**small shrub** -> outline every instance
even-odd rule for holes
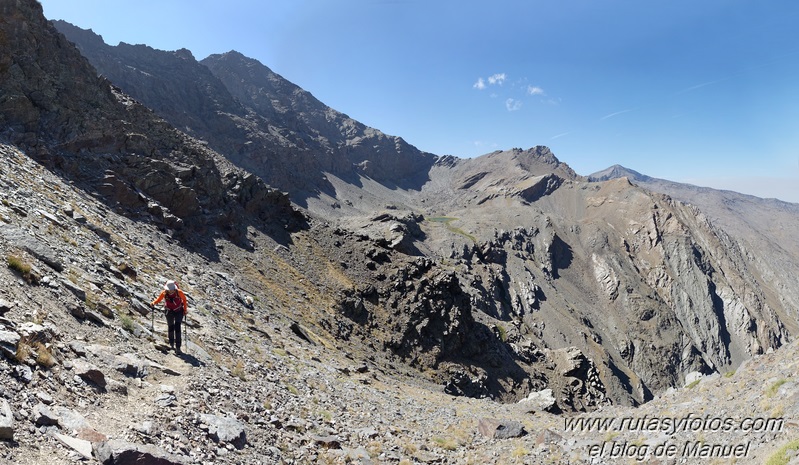
[[[124,314],[119,315],[120,321],[122,328],[130,333],[133,333],[135,329],[135,323],[132,317]]]
[[[36,361],[38,365],[44,368],[50,368],[56,364],[56,360],[48,348],[43,344],[38,341],[35,345],[35,349],[37,354]]]
[[[507,332],[504,326],[500,325],[497,325],[498,333],[499,337],[502,342],[506,342],[507,340]]]
[[[32,348],[29,343],[26,339],[21,339],[17,345],[15,359],[18,363],[25,363],[30,356],[32,352]]]
[[[238,360],[236,364],[231,371],[232,375],[237,377],[244,381],[246,381],[246,376],[245,367],[244,363],[240,360]]]
[[[24,280],[30,284],[38,284],[39,278],[35,273],[33,273],[32,265],[19,256],[17,255],[11,254],[7,256],[7,263],[8,267],[20,274]]]
[[[688,389],[692,389],[698,385],[700,381],[701,380],[697,379],[686,386]]]

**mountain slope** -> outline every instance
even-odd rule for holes
[[[623,182],[591,183],[562,163],[545,147],[497,152],[470,160],[423,154],[339,114],[254,60],[231,51],[201,61],[225,87],[224,101],[231,95],[249,114],[235,124],[254,128],[245,149],[235,148],[236,139],[225,134],[226,125],[194,133],[218,147],[235,147],[224,154],[231,160],[281,184],[289,181],[293,201],[338,227],[344,236],[365,237],[386,248],[436,262],[452,272],[475,312],[462,321],[455,310],[435,317],[446,324],[409,332],[405,329],[425,321],[411,309],[391,333],[373,333],[382,346],[420,368],[437,365],[439,380],[448,382],[443,361],[481,352],[458,338],[445,341],[444,334],[467,334],[454,329],[487,327],[507,344],[495,356],[464,362],[472,379],[493,379],[489,374],[512,359],[502,381],[488,388],[491,394],[512,401],[551,384],[563,393],[562,410],[591,408],[606,395],[616,403],[640,403],[670,386],[680,385],[691,372],[725,371],[751,356],[788,342],[795,330],[794,318],[771,267],[702,211]],[[378,249],[366,252],[374,262],[371,275],[360,278],[375,283],[346,295],[337,307],[347,319],[372,330],[396,324],[388,308],[407,308],[392,292],[407,293],[410,288],[392,281],[395,290],[385,286],[384,255]],[[570,391],[544,367],[555,357],[546,353],[572,346],[592,364],[579,374],[580,386]],[[144,77],[134,70],[145,65],[126,66],[125,46],[102,48],[117,64],[106,71],[121,72],[120,81],[133,80],[140,98],[151,98]],[[175,87],[185,84],[170,76],[173,61],[187,54],[146,50],[147,71]],[[168,104],[200,117],[199,106],[177,100]],[[601,382],[595,393],[586,386],[593,369]],[[209,85],[196,94],[216,102]],[[463,296],[458,296],[456,308],[464,309]],[[604,175],[610,177],[626,171],[619,168]],[[438,356],[420,357],[434,348]],[[406,275],[418,280],[418,270]],[[79,43],[84,34],[71,35]],[[427,345],[438,339],[440,347]]]

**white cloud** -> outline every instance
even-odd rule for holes
[[[512,98],[508,98],[505,103],[508,111],[516,111],[522,108],[522,102],[514,99]]]
[[[632,109],[625,109],[627,110],[618,111],[604,116],[599,119],[603,121],[616,116],[619,115],[633,111]]]
[[[546,95],[545,91],[540,87],[536,86],[529,86],[528,85],[527,90],[528,95]]]
[[[506,79],[506,74],[504,73],[500,73],[490,76],[488,79],[489,84],[493,85],[497,84],[502,85],[502,84]]]
[[[473,88],[475,88],[479,90],[482,90],[486,88],[486,85],[484,80],[482,79],[484,78],[478,78],[477,82],[473,85]]]

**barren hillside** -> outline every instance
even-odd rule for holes
[[[776,226],[749,208],[732,208],[666,195],[623,178],[595,182],[579,175],[544,147],[499,151],[473,159],[427,154],[326,107],[258,62],[233,52],[196,61],[189,51],[164,52],[141,46],[107,47],[95,34],[58,22],[77,49],[45,17],[35,0],[0,0],[0,255],[7,266],[0,267],[0,416],[1,456],[9,463],[274,463],[619,463],[670,458],[654,452],[657,445],[675,444],[677,464],[729,459],[724,449],[703,451],[702,444],[743,444],[739,463],[759,463],[795,438],[795,288],[784,273],[796,267],[795,247],[781,239],[798,218],[780,205]],[[702,428],[678,431],[622,426],[608,431],[584,426],[595,417],[734,418],[785,419],[769,430]],[[165,318],[148,306],[168,278],[177,280],[190,298],[185,354],[177,355],[164,344]],[[196,80],[181,87],[179,81],[188,74]]]

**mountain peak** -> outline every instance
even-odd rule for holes
[[[594,173],[588,176],[588,180],[592,182],[598,182],[625,177],[631,180],[638,181],[647,181],[653,178],[618,164],[615,164],[608,168]]]

